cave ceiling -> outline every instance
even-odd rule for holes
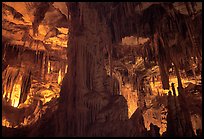
[[[37,49],[42,51],[49,50],[58,50],[62,49],[67,46],[68,30],[69,23],[68,18],[68,11],[67,6],[65,2],[49,2],[51,3],[43,2],[42,3],[36,2],[2,2],[2,37],[9,43],[16,45],[24,46],[35,50]],[[127,11],[125,14],[129,14],[127,17],[131,18],[133,15],[136,20],[134,24],[138,24],[137,22],[145,16],[149,14],[149,10],[155,6],[166,6],[160,2],[147,2],[143,3],[139,2],[135,2],[134,12],[133,10],[130,15]],[[105,8],[104,13],[109,15],[111,21],[118,22],[113,18],[117,17],[118,10],[122,11],[125,6],[123,5],[128,5],[128,3],[94,3],[95,7],[99,8],[99,12]],[[180,2],[174,2],[173,4],[177,10],[178,10],[183,14],[189,14],[186,10],[185,5]],[[121,33],[120,37],[132,36],[139,37],[143,35],[139,32],[134,32],[130,33],[131,31],[128,32],[127,28],[126,31]],[[201,9],[201,5],[202,4],[198,3],[197,10]],[[122,26],[126,24],[125,23],[118,26]],[[147,29],[146,34],[150,31]],[[42,6],[46,8],[38,8]]]
[[[39,3],[41,4],[30,2],[2,2],[2,37],[4,41],[8,44],[26,48],[37,51],[45,51],[51,53],[55,51],[59,51],[63,53],[62,59],[66,57],[66,52],[68,33],[66,5],[62,3],[58,2],[50,3]],[[36,13],[44,11],[38,11],[40,4],[48,7],[44,13],[44,17],[37,17],[38,15]],[[36,25],[34,24],[38,24],[38,28],[34,29]],[[34,31],[37,30],[37,32]]]

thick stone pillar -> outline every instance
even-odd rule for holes
[[[96,9],[92,7],[90,3],[76,3],[67,3],[68,10],[70,14],[70,29],[68,51],[68,73],[66,74],[62,83],[62,86],[60,94],[60,100],[58,112],[58,119],[56,133],[57,136],[86,136],[87,134],[88,117],[87,116],[89,112],[85,104],[84,94],[85,96],[89,93],[106,93],[104,85],[105,75],[105,71],[102,51],[106,44],[108,44],[110,39],[109,34],[107,30],[107,25],[100,19]]]

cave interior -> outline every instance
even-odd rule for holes
[[[196,2],[80,2],[2,2],[2,136],[35,137],[152,137],[202,137],[202,18],[202,2]]]

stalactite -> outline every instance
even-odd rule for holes
[[[11,103],[10,105],[17,107],[19,102],[20,94],[21,88],[22,74],[20,71],[20,69],[16,69],[12,67],[7,67],[7,70],[6,68],[2,75],[3,82],[2,86],[4,91],[2,92],[4,92],[3,97],[5,97],[6,101]],[[15,98],[17,97],[15,95],[19,96],[19,98]],[[15,103],[13,102],[16,101]]]
[[[192,24],[191,19],[188,23],[185,19],[185,22],[187,27],[187,31],[191,42],[193,47],[196,48],[194,50],[195,52],[195,56],[196,54],[199,59],[200,60],[202,56],[201,52],[199,48],[199,44],[200,46],[198,39],[195,34],[195,27],[192,26]]]
[[[23,74],[22,81],[21,92],[19,104],[24,103],[26,101],[28,93],[30,92],[31,84],[31,71],[29,68],[27,72],[26,71],[24,76]]]
[[[47,78],[48,69],[47,71],[48,67],[49,55],[47,52],[44,52],[45,56],[44,63],[45,64],[44,67],[44,78],[45,82],[47,80],[46,76]]]
[[[111,93],[113,93],[113,85],[112,72],[112,67],[113,69],[112,62],[112,46],[111,44],[108,48],[109,58],[109,64],[110,68],[109,66],[110,69],[110,73],[111,83],[110,87],[111,85],[110,89],[111,87]]]
[[[176,23],[174,23],[178,32],[181,32],[180,28],[179,24],[180,26],[179,22],[180,24],[179,20],[180,22],[180,17],[177,11],[173,8],[173,11],[171,15],[172,15],[173,21]]]
[[[3,56],[3,60],[5,60],[7,52],[7,43],[4,44]]]
[[[178,86],[180,90],[181,89],[183,88],[181,79],[179,71],[177,64],[174,63],[174,66],[177,78],[178,82]]]
[[[185,2],[186,9],[187,9],[189,17],[190,16],[192,16],[192,12],[190,6],[189,7],[189,2]]]
[[[43,51],[42,55],[41,64],[41,79],[44,80],[45,78],[45,69],[46,71],[45,66],[46,62],[45,64],[46,59],[46,55]],[[37,55],[38,55],[38,54],[37,53]]]
[[[196,48],[194,45],[193,36],[191,28],[190,30],[190,25],[189,24],[186,20],[185,18],[185,26],[186,24],[188,34],[192,44],[192,46]]]
[[[164,43],[162,39],[161,41],[161,37],[157,35],[155,35],[155,39],[157,39],[153,41],[155,41],[155,44],[154,44],[156,48],[156,55],[159,66],[160,72],[162,83],[163,90],[164,89],[169,89],[169,78],[168,71],[166,66],[167,60],[165,59],[167,59],[165,50],[164,49]]]

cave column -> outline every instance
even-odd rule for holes
[[[95,4],[89,3],[79,3],[73,2],[71,3],[66,3],[68,8],[70,21],[69,44],[67,58],[68,56],[68,73],[66,74],[62,83],[62,86],[60,94],[59,112],[58,114],[59,118],[58,122],[56,132],[58,136],[82,136],[86,135],[86,127],[88,123],[87,119],[88,119],[87,115],[88,111],[84,103],[84,96],[88,93],[105,93],[104,81],[105,79],[105,72],[102,49],[107,45],[111,45],[106,42],[110,39],[109,34],[107,32],[107,25],[100,20]],[[93,88],[91,91],[87,85],[87,81],[89,77]],[[88,61],[92,64],[87,66]],[[90,54],[90,57],[86,56]],[[87,73],[91,71],[93,73]]]

